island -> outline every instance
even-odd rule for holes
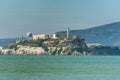
[[[70,28],[67,29],[67,34],[41,34],[33,35],[31,32],[27,33],[28,38],[26,39],[20,38],[22,39],[17,40],[15,44],[10,44],[6,47],[0,47],[0,54],[5,55],[9,55],[7,54],[12,55],[120,55],[120,51],[119,47],[115,46],[111,46],[95,45],[91,45],[86,43],[84,38],[80,37],[82,36],[78,36],[74,35],[71,39],[70,34]]]

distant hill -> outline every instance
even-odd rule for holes
[[[7,45],[12,44],[16,42],[17,39],[18,41],[18,38],[3,38],[5,39],[0,39],[0,46],[9,46]]]
[[[82,30],[72,30],[70,31],[71,37],[75,35],[82,36],[80,37],[85,38],[86,42],[89,43],[99,43],[105,45],[109,45],[120,46],[120,22],[117,22],[113,23],[104,25],[91,28]],[[57,32],[57,34],[64,34],[67,32],[65,31],[59,31],[61,32]]]

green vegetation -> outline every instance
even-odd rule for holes
[[[114,46],[116,47],[111,46],[113,47],[109,46],[93,46],[95,47],[90,47],[90,49],[94,56],[95,55],[120,55],[120,51],[119,47]]]
[[[29,46],[34,47],[42,47],[43,45],[43,41],[44,43],[45,39],[39,39],[37,40],[30,40],[32,41],[22,40],[18,41],[17,45]]]
[[[17,44],[9,44],[8,47],[10,49],[15,49],[16,51],[17,47]]]
[[[43,49],[46,51],[48,51],[48,47],[47,46],[43,46]]]
[[[80,46],[78,47],[76,47],[75,50],[81,53],[85,52],[83,51],[90,52],[91,50],[89,48]]]

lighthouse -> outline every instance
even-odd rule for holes
[[[70,28],[68,26],[67,33],[67,40],[71,39],[70,38]]]

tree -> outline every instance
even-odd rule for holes
[[[46,51],[48,51],[48,47],[47,46],[43,46],[43,49]]]
[[[15,49],[16,50],[17,49],[17,45],[15,44],[9,44],[8,47],[10,49]]]

